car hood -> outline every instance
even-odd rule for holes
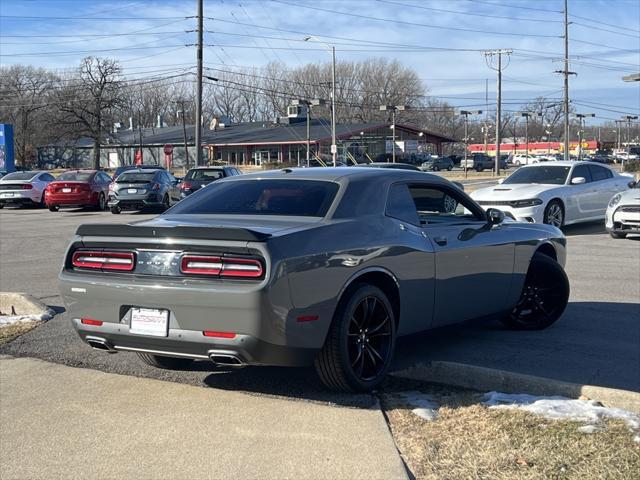
[[[479,189],[471,193],[471,197],[476,200],[511,200],[535,198],[542,193],[562,187],[562,185],[528,184],[501,184],[495,186]]]
[[[202,215],[180,214],[172,215],[168,213],[153,219],[134,223],[138,226],[167,228],[184,227],[202,227],[213,228],[246,229],[273,236],[310,227],[319,224],[323,219],[316,217],[295,217],[271,216],[267,218],[254,215],[245,215],[241,216],[231,215]]]

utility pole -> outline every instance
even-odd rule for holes
[[[547,135],[548,151],[548,155],[550,155],[551,149],[551,136],[553,132],[551,128],[551,124],[546,124],[546,128],[545,133]]]
[[[195,165],[198,166],[202,164],[201,138],[202,132],[202,93],[203,71],[203,0],[197,0],[197,17],[198,21],[197,36],[197,71],[196,94],[196,111],[195,140],[196,152]]]
[[[623,122],[627,121],[627,159],[629,159],[631,151],[631,125],[633,120],[637,120],[639,116],[626,115],[622,117],[621,121]],[[622,171],[624,171],[624,160],[623,158],[622,167]]]
[[[335,46],[332,46],[332,140],[331,151],[332,155],[333,165],[335,168],[337,165],[337,154],[336,131],[336,61]]]
[[[482,114],[482,110],[473,111],[461,110],[458,115],[464,116],[464,160],[463,158],[465,178],[467,178],[468,174],[467,163],[468,139],[468,115],[478,115]]]
[[[186,111],[185,104],[185,99],[180,99],[176,100],[176,104],[181,108],[178,111],[181,115],[182,120],[183,134],[185,154],[185,165],[187,171],[189,168],[190,161],[188,148],[186,128],[185,111]]]
[[[569,151],[570,145],[569,100],[569,75],[576,75],[576,73],[569,71],[569,45],[568,28],[569,24],[568,17],[568,0],[564,0],[564,69],[562,70],[555,71],[555,73],[561,73],[564,77],[564,100],[563,104],[564,116],[564,160],[567,161],[570,159],[570,153]]]
[[[483,52],[488,67],[497,71],[497,97],[496,104],[497,102],[496,115],[496,139],[495,174],[499,176],[500,170],[500,155],[501,133],[502,122],[501,121],[501,97],[502,75],[502,54],[509,56],[513,50],[499,49],[497,50],[487,51]],[[498,57],[497,68],[493,66],[492,61],[494,56]]]
[[[404,111],[409,109],[409,106],[403,105],[380,105],[380,111],[391,111],[392,113],[392,162],[396,164],[396,111]]]
[[[582,160],[582,156],[583,150],[582,146],[584,124],[584,119],[588,117],[595,117],[595,114],[591,113],[585,114],[578,113],[574,116],[579,119],[578,142],[579,142],[578,149],[578,161]]]
[[[140,162],[140,164],[143,164],[143,140],[141,122],[141,112],[142,111],[138,110],[138,124],[139,142]]]

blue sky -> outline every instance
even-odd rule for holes
[[[321,44],[301,41],[305,35],[313,35],[336,47],[338,59],[359,60],[370,57],[396,58],[417,71],[431,94],[457,105],[484,108],[485,83],[488,78],[490,103],[495,100],[495,72],[487,67],[481,50],[501,48],[514,49],[503,77],[504,101],[517,110],[517,103],[540,95],[560,99],[562,95],[562,78],[553,71],[562,69],[563,36],[563,0],[313,0],[205,0],[205,43],[213,45],[205,49],[205,61],[211,68],[230,69],[259,66],[271,61],[281,61],[292,67],[311,61],[329,61],[329,55]],[[184,33],[195,28],[195,10],[196,0],[158,0],[154,1],[118,0],[0,0],[0,60],[3,65],[22,63],[62,70],[75,66],[86,55],[105,56],[120,59],[127,75],[138,77],[174,72],[195,65],[195,49],[184,45],[195,43],[195,33]],[[571,78],[571,96],[577,111],[598,115],[587,123],[598,124],[628,114],[640,115],[640,83],[623,83],[621,76],[640,71],[640,2],[633,0],[569,0],[571,70],[578,74]]]

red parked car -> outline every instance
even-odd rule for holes
[[[104,172],[95,170],[74,170],[63,173],[54,181],[48,185],[45,191],[45,202],[50,211],[58,211],[61,206],[73,206],[78,207],[91,206],[95,207],[99,210],[105,210],[107,202],[109,185],[112,181],[112,178]]]

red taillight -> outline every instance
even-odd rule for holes
[[[75,252],[72,257],[72,266],[79,268],[126,271],[132,271],[135,265],[134,260],[134,253],[129,252],[86,251],[80,250]]]
[[[206,331],[202,331],[203,335],[207,337],[225,338],[229,339],[237,337],[235,333],[228,332]]]
[[[192,188],[192,185],[188,182],[184,181],[180,183],[180,189],[183,190],[188,190]]]
[[[33,185],[31,184],[25,183],[27,184],[23,184],[21,188],[23,190],[28,190],[33,189]]]
[[[190,255],[183,255],[181,262],[181,273],[214,276],[244,278],[260,278],[263,274],[263,269],[262,264],[259,260],[253,259],[229,257]]]
[[[86,318],[82,318],[81,321],[81,323],[85,325],[96,326],[101,326],[103,325],[103,321]]]

